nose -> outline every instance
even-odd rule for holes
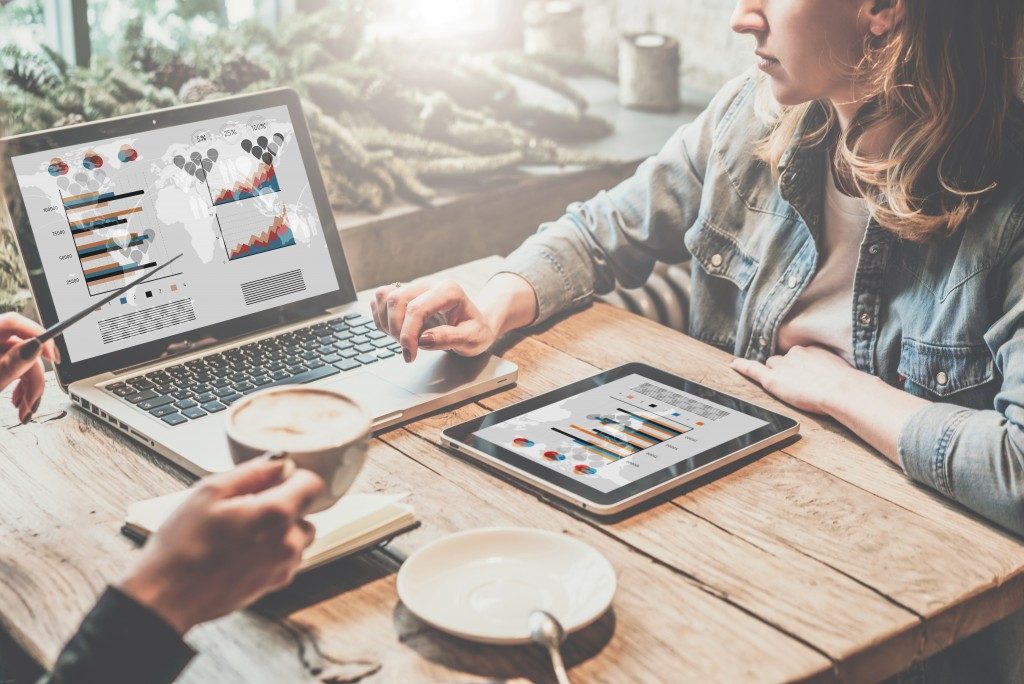
[[[730,21],[731,28],[735,32],[741,34],[753,34],[766,33],[768,29],[767,20],[763,12],[763,0],[738,0]]]

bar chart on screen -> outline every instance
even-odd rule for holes
[[[144,171],[123,170],[113,175],[104,177],[103,186],[74,194],[59,194],[84,282],[90,295],[97,296],[118,288],[131,278],[157,267],[167,258],[166,251],[159,238],[158,225],[148,197],[149,182]]]

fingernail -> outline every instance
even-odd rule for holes
[[[23,344],[19,352],[19,355],[22,360],[31,360],[37,355],[41,347],[41,344],[38,340],[38,338],[32,338]]]
[[[433,347],[435,343],[435,335],[431,332],[425,332],[420,336],[419,341],[419,346],[426,348]]]
[[[408,363],[409,362],[411,362],[411,353],[408,349],[403,347],[402,351],[404,360]]]

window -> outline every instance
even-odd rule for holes
[[[42,44],[48,45],[62,54],[70,63],[88,64],[88,41],[76,40],[76,34],[80,35],[85,29],[83,9],[84,3],[76,4],[71,0],[7,0],[0,11],[0,45],[14,45],[33,52]]]
[[[516,43],[519,39],[516,20],[521,12],[522,0],[378,0],[375,10],[375,18],[369,29],[377,34],[391,37],[414,36],[419,40],[438,41],[468,47],[503,47]]]
[[[60,52],[68,60],[83,66],[88,65],[93,57],[112,57],[116,54],[128,22],[139,21],[144,35],[172,48],[193,40],[203,40],[218,31],[227,29],[243,21],[255,18],[272,24],[278,22],[295,9],[295,0],[0,0],[0,45],[14,44],[32,50],[45,43]]]

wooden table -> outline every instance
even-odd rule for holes
[[[423,526],[382,550],[341,561],[302,577],[291,587],[248,611],[194,629],[187,639],[201,651],[182,677],[187,682],[311,682],[299,658],[314,661],[317,648],[347,675],[386,682],[550,679],[546,656],[534,647],[484,647],[447,637],[419,622],[397,600],[394,575],[403,557],[441,535],[484,525],[523,525],[561,532],[586,541],[607,556],[618,573],[619,589],[612,612],[567,642],[566,656],[576,682],[702,681],[877,679],[890,675],[1024,606],[1024,544],[913,484],[864,444],[831,422],[802,415],[802,440],[626,520],[607,525],[570,512],[487,474],[436,446],[443,427],[630,360],[647,362],[793,415],[727,368],[729,355],[608,305],[598,304],[531,335],[508,340],[499,351],[521,367],[517,387],[385,433],[375,440],[358,488],[364,491],[409,492]],[[186,476],[78,410],[51,386],[35,423],[20,428],[5,397],[1,417],[7,431],[0,445],[0,620],[18,643],[40,663],[50,664],[102,587],[125,570],[138,552],[118,531],[128,502],[182,488]],[[481,285],[499,261],[487,259],[450,271],[470,287]]]

